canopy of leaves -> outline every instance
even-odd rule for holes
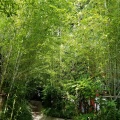
[[[4,91],[7,95],[7,102],[5,103],[4,114],[10,112],[9,116],[11,120],[15,118],[13,113],[14,109],[14,104],[19,104],[16,102],[9,103],[9,98],[15,94],[12,101],[16,101],[15,95],[19,98],[22,97],[25,99],[28,89],[30,89],[31,81],[34,82],[31,89],[34,90],[37,86],[42,87],[46,90],[52,86],[57,86],[60,94],[60,87],[64,89],[67,94],[68,90],[73,96],[75,95],[77,90],[83,94],[88,98],[92,95],[94,95],[97,89],[106,89],[110,94],[115,96],[120,94],[120,84],[119,80],[120,76],[119,72],[120,70],[120,39],[120,17],[119,13],[120,9],[120,4],[119,0],[114,1],[114,0],[109,1],[105,0],[61,0],[1,0],[0,11],[0,69],[0,90],[1,94]],[[98,80],[100,84],[99,88]],[[13,92],[14,89],[17,92]]]

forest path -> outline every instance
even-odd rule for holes
[[[30,105],[32,109],[32,114],[33,120],[65,120],[61,118],[55,118],[48,116],[47,116],[43,114],[42,115],[41,108],[42,110],[42,105],[40,101],[30,101]]]

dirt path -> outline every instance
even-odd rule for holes
[[[55,118],[47,116],[42,114],[41,109],[42,109],[42,105],[40,101],[30,101],[30,105],[32,109],[32,114],[33,120],[65,120],[60,118]]]
[[[49,117],[42,114],[39,114],[33,113],[33,120],[63,120],[65,119],[57,118]]]

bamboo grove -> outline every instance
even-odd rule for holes
[[[44,92],[48,92],[55,87],[59,91],[64,88],[64,93],[60,92],[66,96],[73,96],[77,103],[77,99],[79,91],[78,89],[80,89],[88,100],[88,96],[95,96],[97,89],[100,93],[103,91],[107,91],[107,95],[110,96],[108,99],[112,101],[117,101],[118,110],[120,107],[120,0],[0,0],[0,93],[1,101],[0,106],[1,111],[1,120],[28,120],[30,115],[29,110],[27,110],[29,104],[27,99],[31,90],[32,92],[37,87],[42,86]],[[107,120],[110,118],[105,118],[105,114],[100,114],[104,116],[95,120],[103,119]],[[113,116],[112,120],[119,120],[120,113],[118,117]],[[76,112],[73,116],[77,116],[79,113],[76,106],[75,108]],[[81,120],[86,120],[83,114]],[[74,94],[67,92],[71,90]],[[84,85],[84,89],[80,87]],[[79,83],[81,85],[79,88]],[[69,114],[67,117],[69,118]],[[73,119],[77,119],[77,117]]]

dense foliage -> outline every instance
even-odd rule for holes
[[[119,0],[51,0],[1,0],[0,11],[0,83],[0,97],[4,94],[4,99],[2,103],[1,116],[1,120],[23,120],[32,119],[31,112],[28,101],[31,97],[32,92],[38,88],[42,88],[42,99],[44,108],[44,112],[48,115],[59,117],[70,118],[85,120],[89,117],[98,120],[103,118],[106,120],[110,119],[113,120],[119,120],[120,116],[120,98],[115,97],[120,95],[120,46],[120,12],[120,4]],[[95,115],[93,110],[92,112],[90,106],[86,109],[86,114],[82,114],[79,103],[81,100],[85,102],[96,97],[96,91],[98,91],[101,95],[103,91],[107,91],[107,95],[112,97],[106,101],[106,103],[102,105],[102,95],[100,98],[101,109]]]

